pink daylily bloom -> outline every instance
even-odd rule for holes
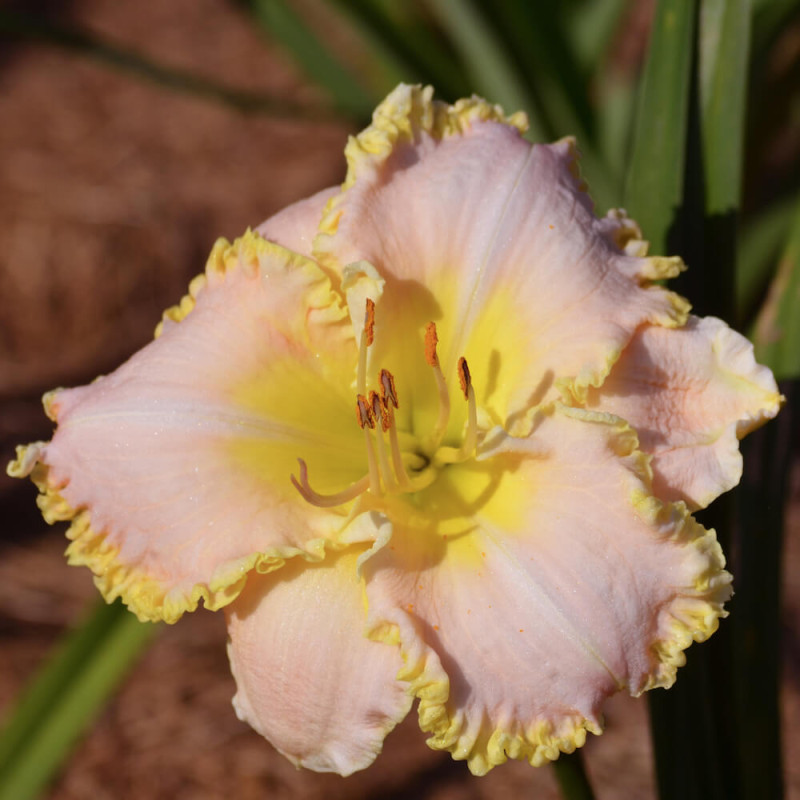
[[[777,413],[782,400],[770,371],[756,364],[750,344],[719,320],[692,318],[687,302],[659,283],[684,269],[678,258],[649,257],[636,224],[618,210],[599,220],[579,176],[573,141],[533,146],[521,137],[526,122],[474,97],[451,106],[432,100],[432,90],[400,85],[376,110],[372,125],[348,143],[346,183],[295,204],[231,244],[221,240],[181,304],[167,311],[156,339],[113,373],[87,386],[50,393],[44,405],[57,426],[52,441],[21,447],[9,473],[31,476],[41,490],[40,504],[47,521],[70,520],[68,560],[90,567],[105,598],[121,598],[141,620],[176,620],[202,603],[227,614],[237,713],[297,765],[346,775],[371,764],[388,733],[419,698],[419,721],[433,748],[449,750],[479,775],[512,757],[540,765],[582,745],[588,732],[601,732],[601,705],[610,694],[672,685],[686,647],[713,634],[732,590],[716,538],[690,516],[740,480],[739,438]]]

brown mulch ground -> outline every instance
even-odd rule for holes
[[[211,103],[160,90],[68,54],[27,46],[0,52],[0,461],[10,457],[14,444],[50,435],[37,398],[55,385],[79,383],[113,367],[148,340],[162,310],[182,294],[219,234],[232,238],[290,202],[342,179],[345,127],[241,115]],[[464,765],[427,749],[412,717],[391,735],[375,767],[348,780],[296,770],[234,716],[230,704],[234,689],[226,661],[222,617],[200,611],[162,633],[73,756],[48,796],[60,800],[161,800],[210,800],[218,798],[431,798],[447,800],[517,796],[557,797],[552,772],[517,763],[498,768],[484,779],[471,778]],[[36,4],[161,60],[238,86],[302,99],[315,97],[281,57],[224,0],[137,0],[80,0]],[[5,525],[0,538],[0,713],[7,707],[65,629],[79,620],[96,596],[88,573],[64,565],[62,530],[47,529],[34,508],[34,488],[0,476],[0,510]],[[650,798],[653,794],[644,702],[617,697],[607,708],[607,732],[586,747],[589,767],[603,798]],[[800,569],[787,570],[786,636],[794,643],[800,630]],[[784,703],[792,747],[800,743],[792,727],[800,715],[799,668],[793,665]],[[795,480],[787,564],[800,565],[799,482]],[[800,798],[800,766],[792,762],[791,785]]]

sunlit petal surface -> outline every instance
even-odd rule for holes
[[[384,737],[408,712],[412,700],[406,683],[393,679],[403,664],[398,648],[368,640],[364,635],[365,618],[362,587],[356,573],[357,553],[350,550],[317,564],[307,564],[296,558],[279,571],[249,581],[243,594],[226,609],[230,639],[228,651],[238,690],[234,703],[237,713],[298,766],[345,774],[367,767],[381,749]]]

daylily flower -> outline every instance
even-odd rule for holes
[[[231,244],[220,240],[181,304],[167,311],[156,339],[113,373],[89,385],[47,394],[44,407],[58,425],[52,441],[20,448],[10,474],[33,476],[46,520],[71,520],[69,561],[90,566],[107,601],[119,597],[143,620],[176,620],[199,605],[227,611],[236,712],[297,765],[346,774],[371,764],[386,735],[419,698],[419,721],[433,748],[446,749],[480,775],[510,757],[541,764],[583,744],[588,731],[601,732],[601,704],[611,693],[671,686],[689,644],[713,634],[731,591],[717,539],[690,516],[737,482],[742,471],[737,439],[779,411],[780,397],[771,372],[756,364],[748,342],[719,320],[692,318],[687,302],[658,283],[684,269],[680,259],[650,256],[636,224],[620,210],[598,219],[579,176],[574,141],[532,146],[522,138],[526,120],[473,97],[450,106],[432,100],[432,90],[400,85],[376,110],[372,125],[348,143],[346,183],[295,204]]]

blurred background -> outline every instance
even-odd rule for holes
[[[590,188],[601,211],[623,202],[634,109],[634,92],[645,59],[656,2],[565,3],[614,11],[581,24],[607,27],[602,52],[565,68],[583,81],[583,100],[559,107],[559,81],[516,86],[493,61],[465,63],[464,42],[454,35],[442,2],[412,3],[425,25],[415,48],[399,44],[392,59],[375,59],[374,38],[340,13],[348,4],[313,0],[274,4],[223,0],[30,0],[0,3],[0,460],[10,460],[16,444],[50,437],[39,397],[50,388],[80,384],[112,369],[149,340],[162,311],[180,298],[219,235],[232,239],[288,204],[343,179],[345,138],[367,122],[369,107],[398,79],[426,78],[425,59],[438,57],[445,100],[476,91],[512,111],[530,101],[541,113],[533,115],[534,130],[548,137],[578,132]],[[143,798],[178,800],[224,798],[433,798],[560,797],[553,771],[512,762],[477,780],[464,765],[426,747],[413,715],[390,736],[375,767],[348,779],[297,771],[233,715],[223,616],[200,611],[158,632],[111,701],[105,705],[44,796],[60,800]],[[89,613],[97,598],[88,571],[65,566],[63,529],[46,527],[35,506],[36,488],[1,474],[0,488],[0,715],[7,712],[54,645]],[[771,71],[759,99],[760,124],[747,128],[753,156],[744,162],[743,219],[763,220],[762,210],[774,206],[775,231],[760,260],[774,260],[789,230],[800,150],[798,88],[800,33],[796,3],[783,3],[783,15],[769,30],[760,68]],[[778,620],[786,796],[800,796],[800,477],[796,461],[788,481],[782,609]],[[656,798],[646,701],[617,697],[607,707],[607,732],[585,747],[586,766],[600,798]],[[340,57],[346,73],[337,90],[335,68],[299,57],[293,12]],[[763,271],[750,296],[763,298],[770,276]],[[603,63],[602,75],[590,76],[595,63]],[[504,97],[491,94],[492,85],[504,87]],[[591,105],[614,112],[595,116]]]

